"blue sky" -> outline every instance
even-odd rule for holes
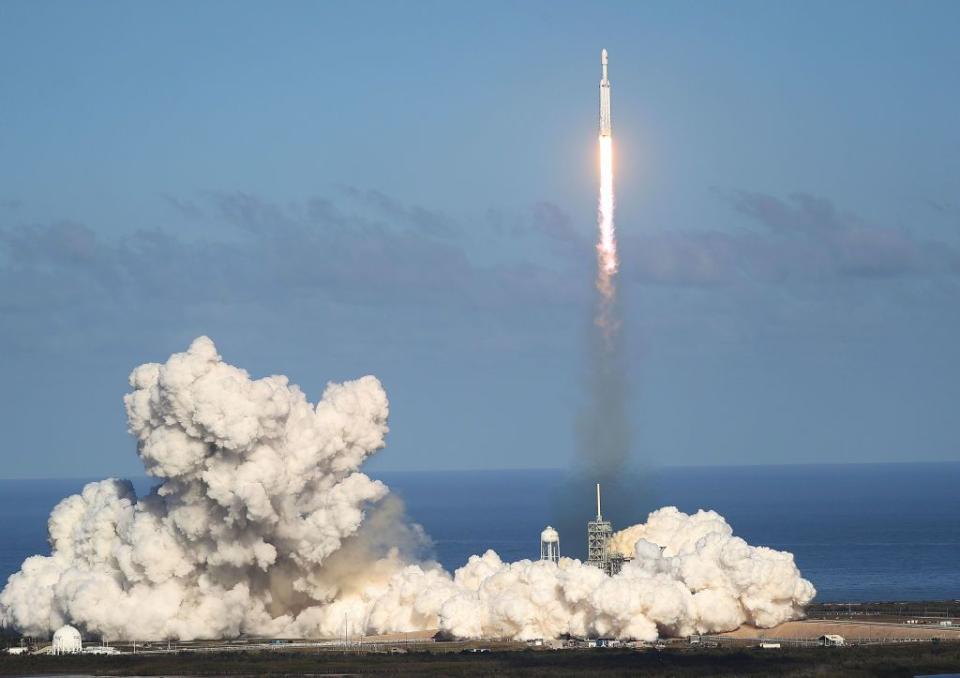
[[[387,387],[392,409],[390,443],[371,469],[557,467],[573,457],[574,421],[585,397],[596,200],[596,93],[599,49],[610,50],[623,301],[633,458],[640,463],[715,464],[951,460],[960,458],[956,403],[960,398],[960,90],[959,4],[949,2],[369,3],[87,3],[6,1],[0,5],[0,453],[3,477],[133,475],[140,471],[120,401],[133,366],[184,349],[196,334],[212,336],[225,359],[261,375],[284,372],[315,400],[326,382],[375,373]]]

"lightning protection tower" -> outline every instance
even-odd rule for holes
[[[597,482],[596,489],[597,515],[596,519],[587,523],[588,551],[587,563],[609,573],[609,554],[608,543],[612,535],[612,526],[610,522],[603,520],[601,510],[600,486]]]

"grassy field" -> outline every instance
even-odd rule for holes
[[[202,676],[281,675],[330,675],[494,676],[507,674],[535,676],[580,676],[591,675],[618,676],[769,676],[881,676],[890,678],[922,674],[960,672],[960,643],[924,644],[897,646],[869,646],[838,648],[804,648],[773,650],[747,649],[675,649],[634,651],[609,649],[549,651],[529,650],[466,654],[424,651],[400,655],[372,654],[360,655],[266,652],[122,656],[114,657],[80,656],[62,657],[40,656],[16,657],[0,656],[0,675],[44,675],[59,674]]]

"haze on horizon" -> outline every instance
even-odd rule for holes
[[[226,359],[259,375],[286,374],[314,401],[328,382],[376,374],[391,400],[390,434],[371,470],[559,467],[574,455],[574,423],[583,395],[595,259],[597,54],[606,46],[615,65],[616,197],[633,460],[652,465],[960,460],[955,405],[960,399],[960,146],[956,2],[611,3],[601,26],[594,5],[546,2],[468,6],[443,3],[89,3],[7,2],[0,5],[0,271],[0,478],[141,475],[121,403],[130,370],[210,335]]]

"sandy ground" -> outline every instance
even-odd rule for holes
[[[759,638],[801,640],[814,640],[825,634],[834,634],[842,636],[849,641],[882,640],[930,640],[937,637],[943,640],[960,641],[960,627],[946,628],[927,625],[914,625],[878,622],[807,620],[789,622],[767,629],[758,629],[747,624],[737,630],[717,635],[723,638],[738,639],[755,639]],[[364,637],[363,643],[394,643],[413,642],[420,643],[430,641],[438,631],[429,630],[404,634],[391,634]]]
[[[434,635],[438,634],[438,628],[432,630],[420,631],[405,633],[386,634],[374,636],[363,636],[363,643],[387,643],[420,642],[424,642],[432,640]]]
[[[858,640],[884,639],[929,640],[936,637],[945,640],[960,641],[960,627],[946,628],[928,625],[916,625],[875,622],[817,620],[805,620],[785,623],[773,628],[761,629],[746,625],[737,630],[717,635],[725,638],[740,639],[774,638],[804,640],[814,640],[825,634],[838,634],[851,641]],[[364,637],[363,643],[382,643],[425,642],[431,640],[438,630],[429,630],[402,634],[390,634]]]
[[[927,640],[938,638],[945,640],[960,641],[960,628],[915,625],[875,622],[828,621],[819,620],[787,622],[769,629],[759,629],[746,625],[735,631],[719,634],[723,638],[751,639],[755,638],[784,639],[815,639],[824,634],[837,634],[850,641],[897,639],[914,640]]]

